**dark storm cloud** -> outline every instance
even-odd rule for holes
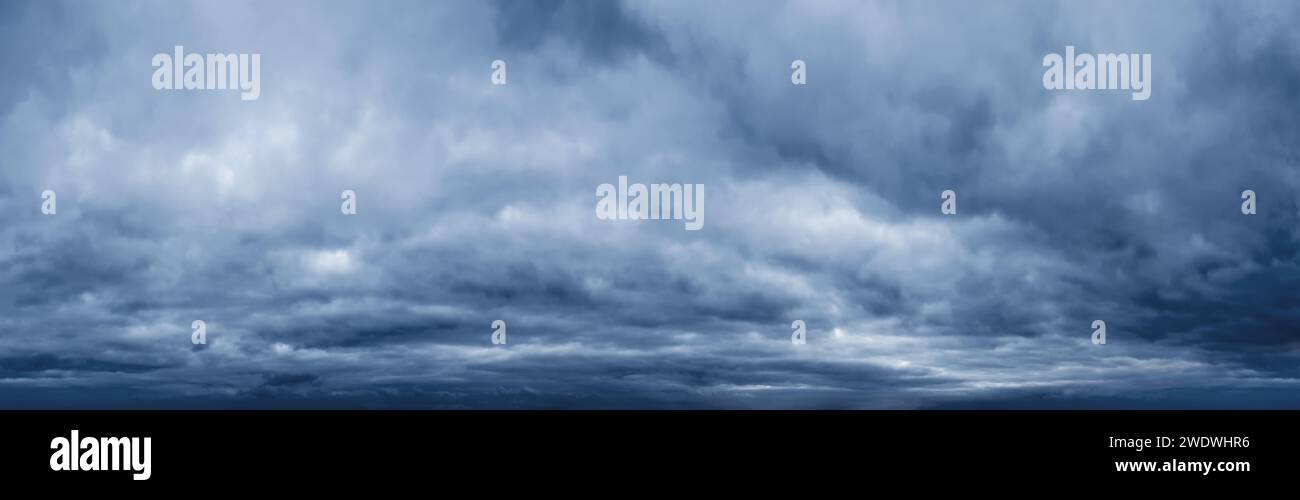
[[[78,14],[78,6],[71,4],[42,5],[32,2],[10,2],[0,7],[0,59],[5,62],[6,71],[10,76],[0,80],[0,111],[7,112],[24,99],[36,87],[69,101],[73,97],[67,84],[68,75],[65,71],[67,64],[92,64],[95,60],[104,56],[104,42],[93,28],[94,20]]]
[[[160,369],[165,367],[140,364],[120,363],[84,358],[71,358],[59,357],[47,354],[30,355],[0,358],[0,375],[7,377],[32,377],[48,371],[109,372],[137,373]]]
[[[278,374],[264,374],[264,380],[262,387],[292,386],[297,385],[314,383],[320,378],[316,375],[307,373],[282,373]]]
[[[610,64],[631,56],[642,55],[663,62],[671,58],[661,34],[644,20],[628,12],[623,3],[594,0],[542,0],[530,2],[517,2],[505,0],[495,0],[491,3],[496,14],[494,24],[495,32],[503,47],[519,50],[532,50],[550,40],[559,40],[571,45],[588,59],[601,64]]]
[[[23,2],[3,6],[0,55],[13,72],[0,88],[0,407],[570,408],[1248,407],[1293,407],[1300,347],[1297,117],[1300,77],[1293,24],[1300,10],[1287,3],[1152,2],[1148,3],[774,2],[749,3],[546,1],[493,3],[353,2],[76,4]],[[261,52],[263,97],[243,103],[234,93],[152,90],[149,57],[178,43],[202,52]],[[1041,88],[1042,56],[1068,46],[1087,52],[1150,52],[1154,57],[1152,98],[1138,103],[1122,93],[1050,92]],[[607,221],[594,218],[595,188],[623,176],[635,182],[704,183],[705,229],[687,232],[680,221]],[[959,192],[959,215],[939,216],[939,192]],[[1259,215],[1237,212],[1243,188],[1260,194]],[[358,192],[358,215],[339,214],[339,192]],[[792,59],[808,62],[808,86],[790,85]],[[489,84],[493,59],[509,62],[509,84]],[[1108,345],[1091,346],[1089,324],[1107,320]],[[40,214],[40,192],[58,191],[58,215]],[[508,322],[508,346],[490,345],[491,323]],[[808,345],[790,345],[791,321],[807,323]],[[207,345],[190,344],[193,320],[207,323]]]

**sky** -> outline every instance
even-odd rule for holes
[[[378,1],[0,2],[0,408],[807,409],[1300,408],[1300,30],[1300,4],[1281,0],[1229,2],[879,1]],[[188,52],[260,54],[260,97],[241,101],[238,91],[154,89],[152,59],[179,45]],[[1044,89],[1044,55],[1076,52],[1152,54],[1151,98],[1133,101],[1128,92]],[[596,217],[597,188],[624,175],[631,182],[705,185],[703,228],[690,232],[677,220],[609,220]],[[957,214],[940,213],[944,190],[957,193]],[[1257,214],[1242,214],[1242,191],[1256,192]],[[792,84],[793,60],[805,61],[806,85]],[[496,319],[508,324],[504,346],[490,341]],[[356,214],[341,212],[344,190],[356,192]],[[790,341],[795,320],[806,323],[806,345]],[[41,212],[46,189],[57,193],[56,214]],[[191,342],[195,319],[206,324],[206,344]],[[1096,319],[1106,323],[1106,345],[1091,341]],[[492,83],[495,60],[506,62],[505,85]]]

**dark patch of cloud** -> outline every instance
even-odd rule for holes
[[[59,356],[51,354],[31,354],[0,357],[0,377],[23,377],[28,378],[42,375],[46,372],[99,372],[122,373],[142,373],[167,368],[165,366],[113,361],[92,358]]]
[[[641,55],[660,62],[670,62],[673,58],[662,35],[649,23],[628,10],[621,1],[579,0],[542,0],[531,2],[518,2],[506,0],[493,0],[492,5],[496,15],[495,32],[503,47],[525,51],[534,50],[548,41],[557,40],[572,45],[590,61],[602,64],[613,64],[628,56]]]

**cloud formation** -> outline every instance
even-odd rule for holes
[[[1300,7],[1288,2],[996,2],[433,2],[384,2],[111,3],[10,2],[0,7],[0,58],[11,71],[0,88],[0,407],[749,408],[1300,407],[1300,203],[1299,34]],[[1083,51],[1152,53],[1153,96],[1137,103],[1125,93],[1044,91],[1041,60],[1069,44]],[[151,57],[179,45],[196,52],[261,53],[261,96],[252,102],[227,92],[158,91],[150,87]],[[594,189],[621,176],[636,182],[705,184],[707,225],[685,232],[679,222],[599,220]],[[1259,194],[1259,214],[1242,216],[1239,195],[1246,188]],[[959,193],[958,215],[939,214],[940,191]],[[807,86],[790,85],[790,61],[807,61]],[[489,324],[507,321],[509,345],[491,345]],[[491,61],[508,62],[508,85],[490,84]],[[340,191],[356,191],[358,214],[340,214]],[[1090,344],[1094,319],[1108,322],[1108,345]],[[807,322],[808,344],[790,344],[790,322]],[[190,323],[207,322],[207,345],[190,344]],[[38,210],[46,188],[58,192],[58,214]]]

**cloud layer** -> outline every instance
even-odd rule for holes
[[[1300,147],[1300,7],[1290,2],[912,2],[384,2],[111,3],[9,2],[0,7],[0,152],[0,407],[751,408],[1300,407]],[[1043,90],[1041,58],[1068,45],[1085,52],[1149,52],[1153,59],[1153,97],[1140,103],[1121,93]],[[198,52],[261,53],[261,97],[245,103],[234,93],[154,90],[150,58],[177,45]],[[705,184],[705,229],[685,232],[680,222],[597,220],[595,188],[620,176],[635,182]],[[1259,194],[1259,214],[1243,217],[1238,196],[1247,188]],[[958,215],[940,215],[940,191],[959,193]],[[358,195],[358,214],[341,215],[339,192],[350,189]],[[491,61],[508,62],[508,85],[490,85]],[[489,324],[507,321],[509,345],[491,345]],[[807,61],[807,86],[790,85],[793,59]],[[57,191],[58,215],[40,214],[40,193]],[[808,323],[807,345],[789,343],[793,319]],[[191,321],[207,322],[207,345],[190,344]],[[1090,324],[1105,319],[1108,344],[1092,346]]]

